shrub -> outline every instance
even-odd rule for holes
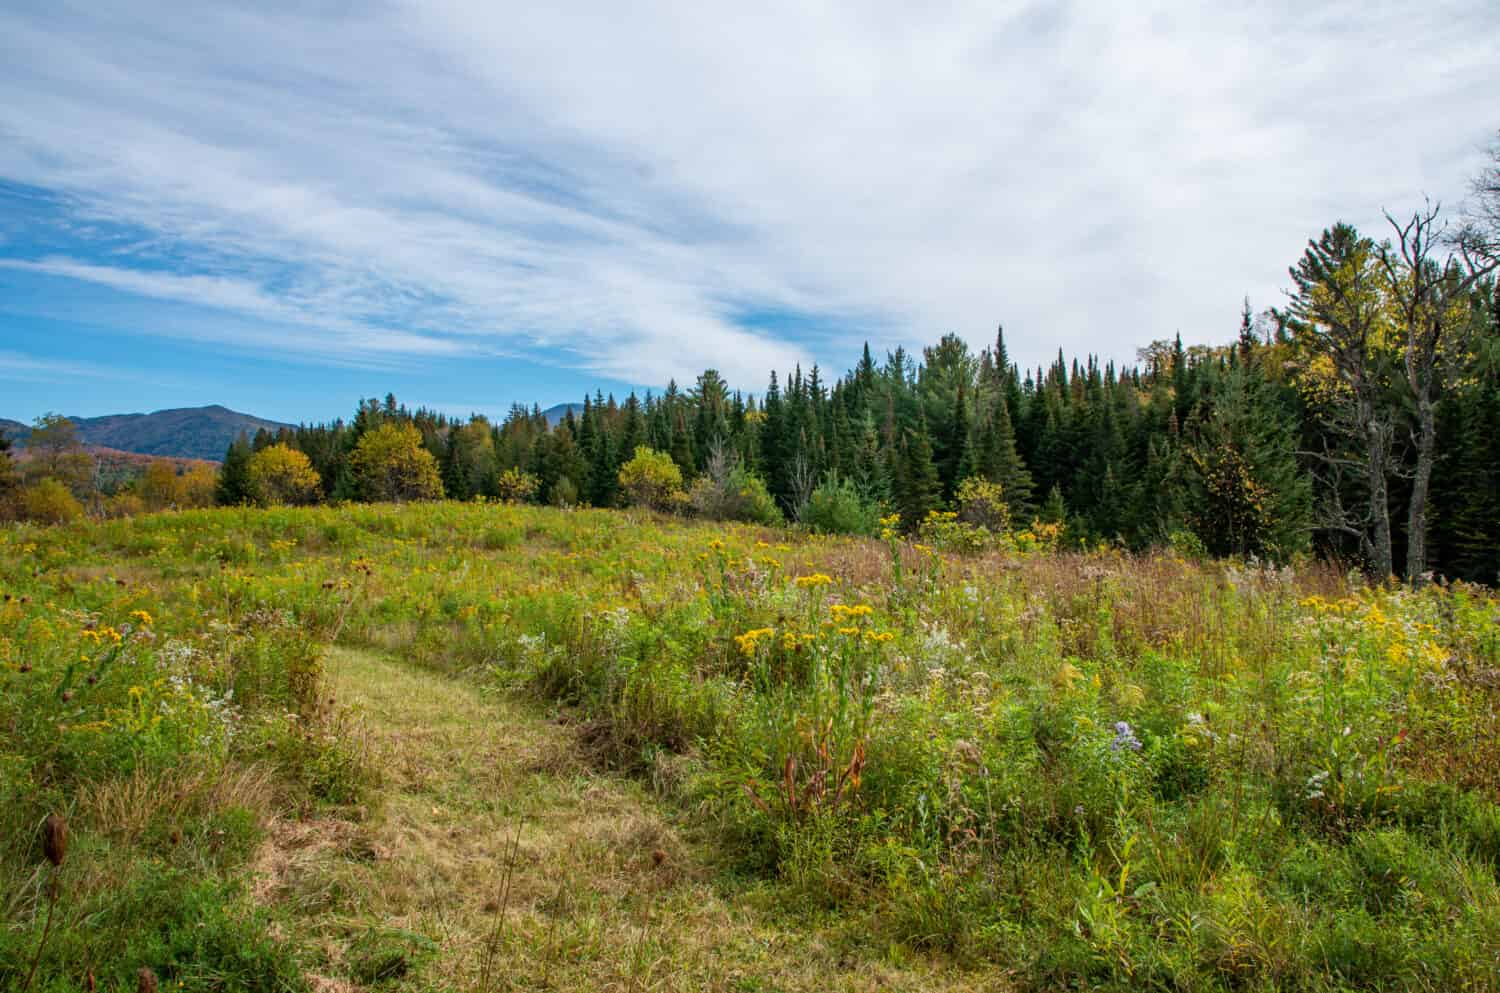
[[[22,515],[27,519],[42,523],[54,524],[70,522],[83,516],[83,507],[64,484],[48,476],[23,491],[21,499]]]
[[[250,491],[255,502],[263,506],[307,504],[316,501],[320,491],[321,478],[304,453],[283,444],[275,444],[256,452],[251,458],[247,470]]]
[[[496,480],[496,492],[499,499],[508,503],[527,503],[535,500],[540,489],[540,480],[533,474],[524,471],[516,467],[511,467],[502,472]]]
[[[781,523],[782,517],[779,509],[760,477],[736,465],[719,478],[711,471],[698,479],[693,486],[688,500],[695,515],[710,519],[742,521],[770,526]]]
[[[961,552],[978,552],[995,547],[1001,543],[1003,536],[977,525],[960,520],[957,511],[931,510],[920,524],[918,535],[921,541],[946,551]]]
[[[579,503],[580,497],[579,488],[570,476],[562,476],[552,485],[549,502],[552,506],[561,507],[570,507],[575,506]]]
[[[879,527],[879,510],[875,505],[864,499],[852,482],[829,476],[814,490],[802,515],[802,522],[817,533],[874,535]]]
[[[131,491],[125,491],[112,496],[105,501],[104,510],[105,516],[111,518],[121,518],[133,516],[146,512],[147,506],[140,496]]]
[[[1168,547],[1178,556],[1187,560],[1198,561],[1206,560],[1209,556],[1208,550],[1199,536],[1193,531],[1184,528],[1180,528],[1171,532],[1167,540]]]
[[[740,481],[737,491],[738,502],[736,520],[765,525],[775,525],[782,523],[782,515],[764,482],[758,475],[739,469]]]
[[[634,506],[644,506],[663,511],[678,509],[683,499],[683,480],[681,472],[669,454],[639,445],[631,459],[622,466],[619,472],[619,482],[629,503]]]
[[[962,482],[958,488],[955,501],[958,521],[985,529],[997,535],[1005,533],[1010,528],[1010,515],[1001,484],[978,477],[969,477]]]

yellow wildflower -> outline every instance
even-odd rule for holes
[[[753,629],[735,637],[735,641],[741,653],[747,657],[751,657],[755,654],[759,640],[763,638],[771,638],[774,634],[774,628]]]

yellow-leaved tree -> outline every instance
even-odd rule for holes
[[[410,423],[383,423],[361,436],[351,456],[351,465],[358,493],[362,499],[372,501],[401,501],[442,499],[444,492],[437,460],[423,445],[420,432]]]
[[[247,470],[250,491],[255,502],[263,506],[290,504],[303,504],[315,502],[320,494],[321,478],[305,454],[284,444],[275,444],[262,449],[251,456]]]
[[[167,459],[155,459],[147,466],[136,487],[140,498],[148,510],[160,510],[181,505],[183,501],[183,489],[174,464]]]
[[[681,471],[669,454],[639,445],[632,458],[621,467],[618,476],[619,482],[630,504],[664,511],[676,509],[683,504],[685,498]]]

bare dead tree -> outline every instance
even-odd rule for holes
[[[695,511],[701,516],[711,519],[722,519],[733,516],[733,505],[738,496],[733,485],[733,475],[739,463],[738,454],[728,447],[721,435],[715,435],[708,446],[705,458],[703,474],[693,488],[691,496]]]
[[[794,518],[800,523],[818,482],[816,472],[811,461],[805,452],[799,452],[794,460],[789,477],[790,493]]]
[[[1476,242],[1486,243],[1493,255],[1496,244],[1500,242],[1500,132],[1488,149],[1489,161],[1471,183],[1470,196],[1466,205],[1464,229],[1472,251]]]
[[[1404,384],[1413,408],[1411,438],[1416,457],[1408,506],[1406,574],[1408,581],[1419,581],[1427,571],[1428,505],[1431,479],[1436,459],[1437,413],[1445,355],[1462,350],[1461,338],[1468,324],[1464,317],[1467,298],[1475,283],[1494,270],[1498,260],[1485,256],[1486,247],[1462,232],[1457,239],[1449,234],[1447,224],[1440,219],[1441,205],[1428,202],[1403,223],[1388,213],[1384,214],[1395,233],[1395,243],[1381,246],[1379,256],[1389,295],[1397,317]],[[1444,247],[1457,247],[1458,255],[1443,254]]]
[[[708,444],[704,465],[704,473],[718,486],[723,487],[727,485],[731,474],[738,464],[738,456],[727,445],[723,436],[716,434]]]

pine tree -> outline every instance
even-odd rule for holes
[[[621,427],[617,452],[621,454],[634,452],[636,448],[646,443],[646,424],[640,400],[632,390],[623,407]]]
[[[601,430],[594,447],[594,452],[590,462],[588,489],[590,502],[596,507],[610,507],[617,505],[619,489],[618,476],[622,461],[618,456],[611,433],[607,430]]]
[[[883,456],[873,415],[867,412],[860,425],[854,447],[853,468],[850,477],[865,499],[883,507],[892,499],[893,489],[889,463]]]
[[[1450,575],[1488,584],[1500,584],[1500,443],[1500,316],[1500,297],[1496,298],[1493,337],[1479,339],[1476,355],[1477,365],[1473,382],[1446,401],[1451,410],[1453,448],[1442,464],[1445,485],[1435,492],[1442,543],[1436,547],[1447,555],[1442,570]]]
[[[933,461],[931,445],[925,423],[921,422],[916,428],[909,430],[904,441],[897,487],[897,506],[903,526],[908,532],[914,532],[926,518],[929,512],[937,508],[941,487],[938,471]]]
[[[951,501],[959,483],[961,471],[967,466],[971,466],[974,460],[971,448],[971,423],[966,385],[961,380],[956,390],[941,449],[941,457],[936,460],[943,502]]]
[[[1006,397],[1001,393],[996,398],[989,421],[979,429],[973,461],[975,473],[990,481],[1000,484],[1013,520],[1023,520],[1031,513],[1034,482],[1018,451]]]
[[[1229,370],[1217,387],[1208,415],[1188,453],[1194,468],[1194,499],[1190,513],[1198,519],[1195,530],[1214,554],[1263,555],[1280,560],[1306,548],[1311,526],[1311,489],[1296,459],[1296,439],[1291,420],[1278,408],[1271,387],[1253,367],[1239,367]]]
[[[1255,332],[1253,318],[1249,298],[1245,297],[1243,305],[1240,327],[1237,342],[1237,352],[1239,360],[1243,363],[1248,363],[1251,359],[1258,343]]]
[[[251,444],[243,432],[228,448],[221,467],[215,495],[217,503],[223,506],[240,506],[252,502],[253,497],[249,469],[249,464],[253,453]]]
[[[1061,524],[1067,520],[1068,512],[1060,486],[1053,485],[1049,491],[1048,496],[1038,514],[1038,518],[1042,523],[1051,524]]]

